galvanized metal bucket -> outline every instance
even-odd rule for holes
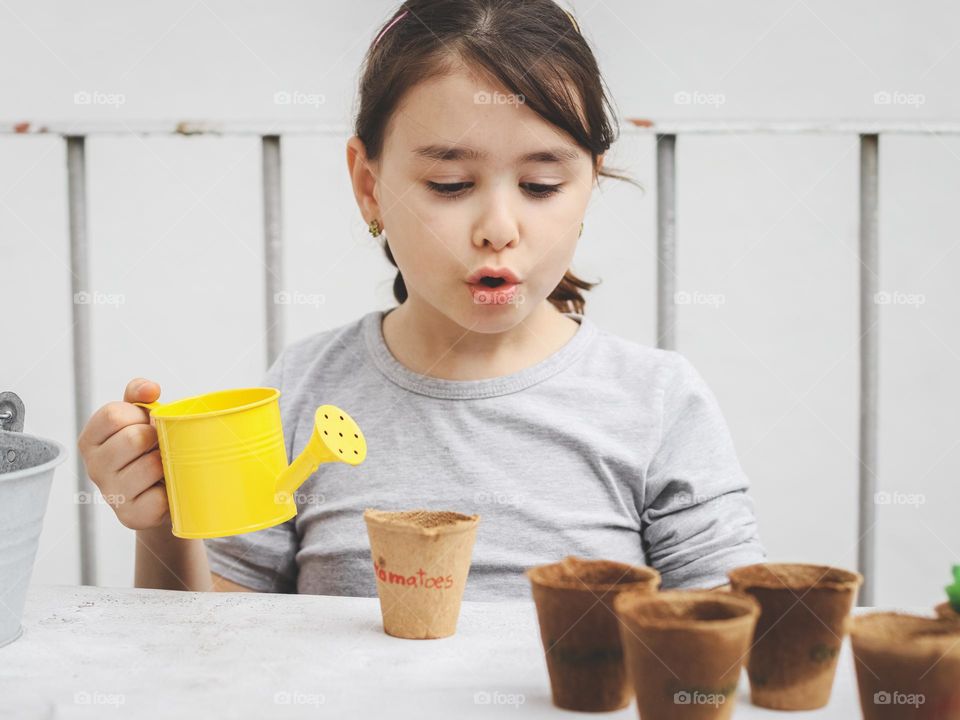
[[[1,392],[0,397],[0,647],[16,640],[22,633],[21,620],[55,468],[67,458],[66,449],[59,443],[23,433],[24,405],[18,396],[11,392]]]

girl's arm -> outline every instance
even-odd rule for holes
[[[220,592],[256,592],[255,590],[233,582],[214,573],[211,573],[211,577],[213,581],[213,590]]]
[[[181,539],[173,535],[168,524],[157,528],[137,531],[137,539],[134,587],[180,590],[238,592],[255,592],[251,589],[210,572],[205,548],[202,540]]]
[[[641,521],[644,547],[649,563],[661,572],[663,588],[694,587],[722,590],[727,587],[727,572],[735,567],[766,560],[766,553],[760,541],[752,498],[748,492],[749,482],[739,463],[728,427],[713,393],[691,363],[679,353],[672,353],[673,369],[665,384],[662,399],[660,443],[644,479]]]
[[[136,530],[135,580],[134,587],[181,590],[209,591],[214,588],[202,540],[183,539],[173,536],[169,522],[154,528]]]
[[[161,527],[137,531],[134,587],[200,591],[253,592],[250,588],[233,582],[210,571],[205,548],[202,540],[193,540],[178,538],[172,534],[169,524]]]

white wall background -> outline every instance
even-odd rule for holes
[[[678,141],[679,289],[723,296],[722,306],[681,306],[679,346],[708,379],[720,400],[757,499],[763,537],[773,558],[855,566],[857,456],[857,136],[735,136],[684,137]],[[359,62],[378,25],[392,12],[392,2],[237,2],[193,0],[146,4],[101,0],[91,3],[1,1],[0,19],[0,120],[306,120],[350,124]],[[573,4],[624,118],[958,120],[959,9],[948,2],[781,0],[754,2],[584,0]],[[126,380],[138,374],[159,380],[166,398],[259,382],[265,367],[259,142],[243,138],[143,138],[122,135],[88,141],[89,226],[93,288],[125,296],[123,306],[94,308],[94,407],[121,396]],[[960,562],[957,416],[960,288],[953,280],[960,265],[954,210],[960,179],[960,139],[932,135],[881,138],[881,288],[921,296],[922,304],[882,308],[880,489],[918,495],[923,503],[879,507],[878,603],[929,606],[940,600],[951,562]],[[64,143],[56,137],[0,135],[0,280],[5,311],[0,349],[0,389],[15,389],[27,404],[27,432],[60,439],[75,453]],[[285,327],[287,341],[350,321],[374,308],[391,306],[391,269],[365,230],[348,186],[343,137],[284,140],[285,285],[292,291],[324,294],[325,305],[292,307]],[[595,194],[574,268],[582,277],[604,281],[590,296],[588,311],[597,323],[632,340],[654,344],[655,156],[651,136],[626,135],[609,158],[644,183],[647,193],[609,181]],[[56,471],[34,582],[74,583],[79,581],[74,457]],[[97,507],[100,584],[131,585],[134,536],[101,504]],[[323,105],[276,106],[273,95],[282,90],[324,95]],[[77,92],[123,94],[123,106],[78,105]],[[723,104],[676,104],[677,92],[722,94]],[[911,103],[875,104],[879,91],[894,93]]]

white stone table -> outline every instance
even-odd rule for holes
[[[393,638],[383,633],[377,599],[252,593],[196,593],[122,588],[31,586],[25,613],[23,637],[0,650],[0,717],[21,719],[98,718],[381,718],[388,720],[439,718],[562,718],[580,715],[557,709],[550,703],[549,686],[533,602],[464,603],[455,637],[418,641]],[[790,719],[827,718],[854,720],[860,716],[849,640],[845,640],[830,706],[820,711],[789,713]],[[788,715],[750,706],[746,673],[742,677],[734,718],[784,718]],[[624,710],[601,717],[637,719],[635,704]]]

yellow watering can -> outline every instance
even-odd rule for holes
[[[132,403],[150,410],[155,421],[174,535],[184,538],[212,538],[254,531],[280,524],[298,514],[293,494],[322,463],[341,462],[357,466],[366,456],[366,442],[358,425],[345,411],[331,404],[316,408],[312,435],[303,451],[288,465],[279,405],[280,390],[268,387],[254,387],[213,392],[168,403]]]

